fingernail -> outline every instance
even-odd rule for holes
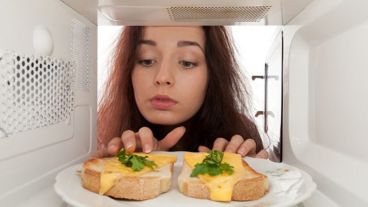
[[[128,143],[125,144],[125,149],[128,150],[132,148],[133,146],[133,144],[128,142]]]
[[[115,151],[117,146],[114,144],[110,144],[108,147],[108,151],[111,152],[111,151]]]
[[[242,157],[244,157],[246,152],[245,153],[245,149],[242,148],[238,150],[238,153],[241,154]]]
[[[146,154],[147,153],[151,152],[151,146],[149,144],[145,144],[143,148],[143,150]]]

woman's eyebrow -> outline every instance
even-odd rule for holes
[[[197,46],[202,50],[200,51],[204,52],[204,50],[199,43],[194,41],[182,40],[183,41],[178,41],[177,45],[178,47],[191,46]]]
[[[178,41],[177,44],[178,47],[192,46],[196,46],[200,48],[203,53],[204,51],[204,50],[198,42],[185,40],[180,40],[182,41]],[[140,44],[145,44],[153,46],[157,46],[157,43],[155,41],[151,40],[141,40],[137,43]]]
[[[157,45],[155,41],[151,40],[141,40],[137,43],[140,44],[145,44],[153,46],[156,46]]]

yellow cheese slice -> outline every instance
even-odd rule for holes
[[[116,180],[121,177],[121,173],[101,173],[100,181],[100,185],[99,194],[102,195],[108,191],[114,184],[115,180]]]
[[[228,175],[227,173],[215,176],[211,176],[207,174],[201,174],[197,177],[209,188],[210,194],[210,199],[217,201],[231,201],[233,188],[240,178],[245,174],[245,170],[242,166],[242,157],[238,154],[224,152],[224,156],[222,162],[225,162],[234,167],[233,169],[234,171],[232,175]],[[202,162],[209,153],[185,153],[184,158],[185,162],[189,165],[190,168],[194,169],[195,165]]]
[[[104,169],[101,173],[100,178],[100,185],[99,194],[103,195],[112,187],[113,187],[116,181],[123,176],[140,176],[153,170],[151,168],[145,167],[139,171],[133,171],[132,168],[128,167],[124,165],[119,161],[117,157],[112,158],[105,158],[104,163]],[[151,160],[155,162],[158,169],[165,165],[176,162],[176,155],[160,154],[151,154],[137,153],[133,153],[142,156],[147,156],[147,159]]]

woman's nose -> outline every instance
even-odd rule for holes
[[[169,63],[162,63],[159,68],[156,75],[154,82],[155,82],[155,85],[160,86],[171,86],[175,84],[175,79],[172,73],[172,70],[173,66]]]

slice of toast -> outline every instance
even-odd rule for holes
[[[243,160],[240,162],[242,166],[243,172],[236,172],[238,176],[234,181],[232,187],[232,193],[229,197],[229,200],[217,200],[220,201],[228,201],[232,200],[237,201],[246,201],[255,200],[260,198],[266,194],[269,188],[267,176],[257,172],[253,169]],[[178,181],[179,189],[183,194],[187,196],[202,199],[206,199],[215,200],[217,199],[211,199],[211,191],[207,183],[198,177],[190,177],[194,166],[190,166],[184,159],[182,171],[178,177]],[[221,194],[222,192],[216,193]],[[221,183],[222,181],[217,182]]]
[[[116,157],[111,158],[99,158],[101,159],[94,158],[86,161],[83,165],[83,169],[81,175],[82,185],[84,188],[93,192],[113,197],[113,198],[135,200],[147,200],[156,197],[162,193],[166,192],[170,189],[172,177],[173,165],[177,158],[167,160],[166,162],[159,158],[161,160],[156,169],[152,171],[146,169],[141,172],[132,172],[125,170],[127,169],[121,170],[122,166],[118,166],[116,163],[118,162]],[[104,181],[109,181],[113,183],[112,185],[106,188],[101,180],[103,176]],[[115,165],[109,167],[107,172],[105,168],[106,163],[111,163],[112,161]]]

